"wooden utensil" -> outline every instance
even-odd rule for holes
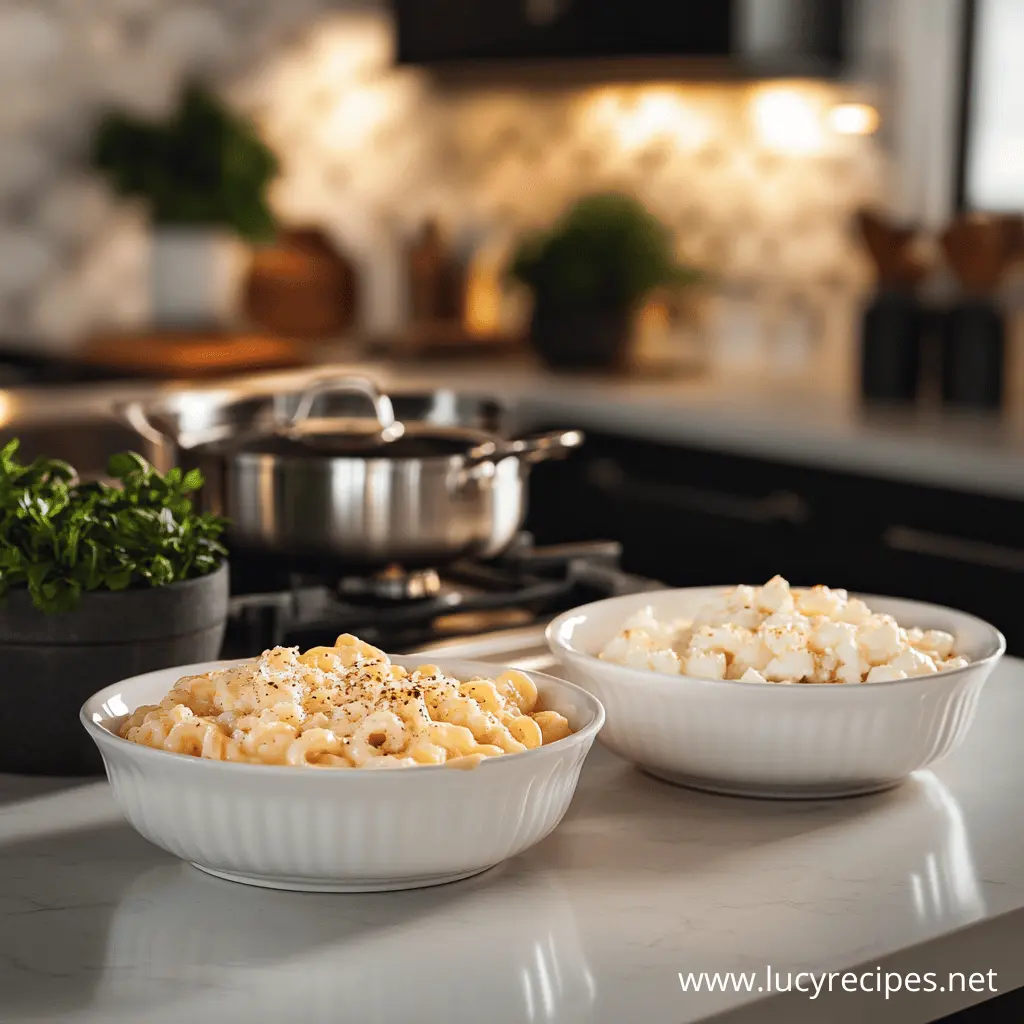
[[[406,251],[410,314],[411,322],[416,325],[443,323],[461,323],[463,319],[465,280],[465,269],[435,220],[428,220]]]
[[[352,329],[357,318],[358,300],[357,276],[354,266],[318,228],[304,228],[285,231],[274,246],[255,252],[246,289],[246,311],[249,318],[267,331],[295,338],[317,338],[341,335]]]
[[[913,290],[921,283],[930,270],[929,261],[915,248],[919,229],[915,226],[898,224],[872,210],[862,209],[856,213],[856,220],[869,255],[876,268],[879,289]]]
[[[1013,219],[974,213],[958,216],[941,235],[940,240],[948,264],[967,295],[978,297],[992,296],[1014,256],[1018,241],[1018,228]]]

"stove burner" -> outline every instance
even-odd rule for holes
[[[595,542],[535,547],[531,534],[523,532],[502,556],[487,562],[460,562],[439,570],[406,571],[397,566],[365,578],[332,575],[328,569],[317,573],[289,572],[278,578],[258,562],[244,562],[244,583],[255,582],[253,590],[243,584],[233,595],[224,657],[244,657],[277,645],[309,647],[327,643],[341,633],[352,633],[389,651],[406,651],[433,642],[499,628],[540,622],[561,610],[608,596],[656,588],[659,584],[627,574],[620,569],[621,546],[614,542]]]
[[[395,565],[379,573],[366,577],[344,577],[337,583],[338,594],[352,598],[365,598],[392,601],[416,601],[438,596],[442,586],[440,574],[432,569],[406,571]]]

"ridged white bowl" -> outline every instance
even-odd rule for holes
[[[672,676],[629,668],[598,659],[597,654],[635,610],[650,604],[657,618],[687,618],[723,587],[664,590],[612,598],[573,609],[554,620],[547,629],[548,644],[570,678],[600,698],[608,715],[600,742],[654,775],[679,784],[735,795],[793,798],[831,797],[871,792],[890,787],[959,746],[970,726],[983,684],[1006,648],[999,630],[977,618],[948,608],[907,600],[859,594],[873,610],[892,614],[901,625],[941,629],[954,634],[958,653],[972,662],[967,668],[903,680],[859,685],[778,685]]]
[[[605,718],[602,706],[591,694],[567,682],[531,672],[545,707],[565,715],[574,731],[570,737],[534,750],[487,759],[471,771],[431,766],[376,771],[285,767],[218,762],[154,749],[126,741],[115,734],[124,715],[140,705],[159,702],[178,678],[211,670],[224,662],[165,669],[126,680],[99,691],[82,707],[81,720],[101,751],[116,802],[132,826],[154,844],[210,873],[227,879],[275,888],[348,892],[412,888],[452,881],[483,871],[539,842],[559,824],[571,801],[584,760]],[[459,679],[501,671],[496,665],[445,659],[428,660]],[[393,657],[394,663],[413,668],[429,659],[423,657]]]

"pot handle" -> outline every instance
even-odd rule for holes
[[[550,459],[563,458],[572,450],[581,446],[586,436],[580,430],[568,430],[566,431],[556,431],[510,441],[499,449],[496,457],[515,456],[528,463],[536,463]]]
[[[113,413],[118,420],[135,430],[141,437],[155,445],[179,444],[179,439],[171,434],[160,430],[150,419],[141,403],[134,401],[115,404],[112,409]]]
[[[370,403],[382,432],[387,433],[393,431],[396,426],[396,419],[390,398],[380,390],[374,382],[368,378],[360,376],[347,376],[330,375],[315,380],[302,391],[296,408],[290,417],[286,417],[284,425],[291,428],[298,427],[308,419],[317,398],[326,394],[356,394],[364,396]]]
[[[525,463],[533,464],[550,459],[564,458],[569,451],[582,445],[586,435],[577,430],[555,431],[505,442],[486,441],[468,454],[465,465],[459,470],[456,478],[457,486],[464,487],[471,481],[494,476],[496,462],[508,457],[515,457]]]

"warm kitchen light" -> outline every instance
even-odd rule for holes
[[[13,403],[10,394],[5,391],[0,391],[0,427],[7,425],[11,418],[13,409]]]
[[[351,152],[357,150],[368,142],[376,130],[387,120],[391,107],[392,98],[386,87],[363,86],[347,90],[340,95],[331,112],[324,120],[325,139],[335,151]]]
[[[823,129],[819,106],[810,92],[795,86],[767,86],[757,90],[752,103],[752,112],[755,130],[760,142],[768,149],[790,154],[811,153],[821,150],[823,141]]]
[[[622,115],[625,103],[622,91],[611,87],[606,87],[594,90],[590,90],[584,95],[582,103],[582,113],[585,120],[591,127],[604,128],[614,125]]]
[[[619,133],[623,143],[627,145],[641,145],[658,137],[667,135],[673,128],[681,108],[678,98],[666,92],[658,92],[641,94],[632,110],[628,111],[620,120]]]
[[[380,19],[351,17],[322,29],[314,51],[319,60],[322,82],[337,87],[338,83],[350,83],[367,78],[380,69],[388,66],[392,59],[393,43],[391,30]]]
[[[703,116],[680,90],[669,87],[645,87],[633,93],[604,88],[593,96],[588,106],[588,115],[591,122],[610,129],[622,147],[627,151],[638,149],[656,140],[672,141],[679,149],[694,149],[700,147],[711,135],[711,127],[707,117]]]
[[[860,103],[844,103],[833,107],[829,114],[829,122],[833,130],[838,134],[851,135],[869,135],[874,133],[878,130],[880,119],[877,109],[868,104]]]
[[[649,90],[640,95],[634,108],[620,122],[619,133],[625,145],[641,146],[657,138],[670,139],[682,148],[696,148],[706,140],[710,133],[709,125],[679,94],[666,90]]]
[[[484,248],[471,263],[467,275],[464,308],[464,327],[471,336],[485,337],[500,331],[503,294],[501,281],[502,264],[493,258],[493,254]]]
[[[637,328],[640,334],[659,334],[668,331],[671,326],[671,318],[669,310],[665,302],[655,299],[650,299],[641,308],[637,317]]]

